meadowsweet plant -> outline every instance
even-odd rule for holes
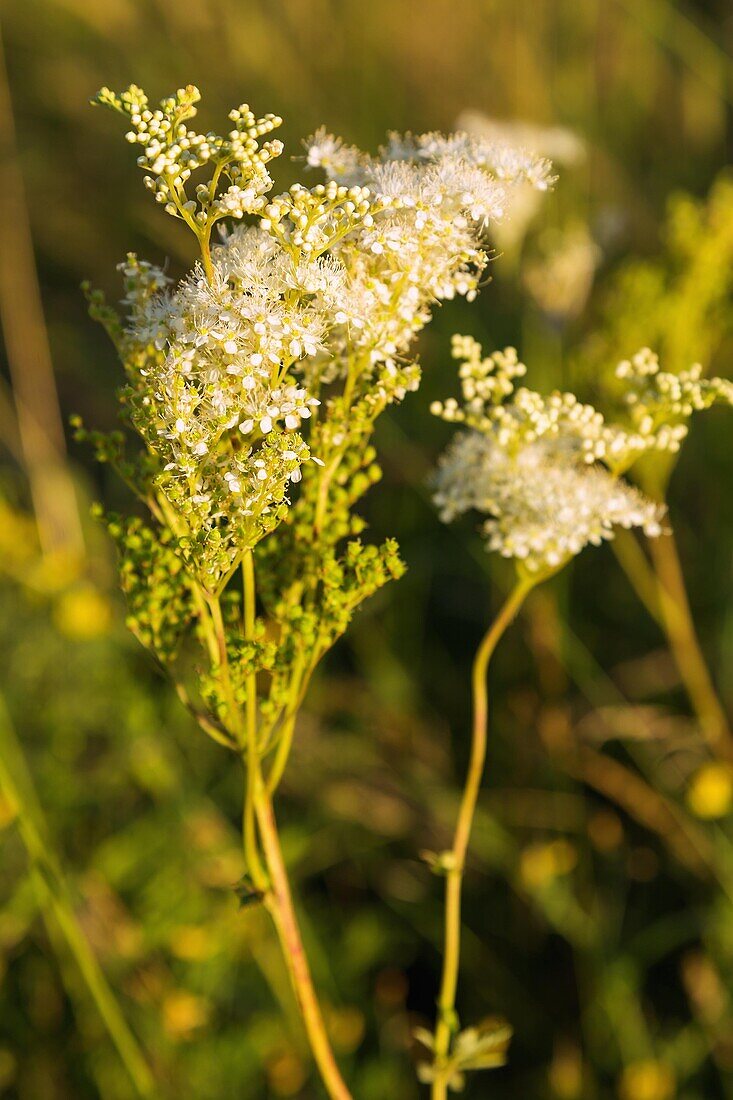
[[[330,1097],[350,1096],[331,1051],[298,928],[272,805],[288,759],[297,716],[315,668],[364,600],[404,570],[394,540],[371,546],[360,539],[365,524],[353,508],[380,475],[371,438],[377,416],[417,387],[421,376],[411,348],[436,301],[475,296],[487,259],[482,240],[487,226],[510,210],[514,193],[528,184],[541,192],[551,184],[549,161],[513,147],[460,135],[391,136],[378,156],[367,155],[320,130],[306,145],[306,162],[327,178],[272,196],[268,165],[283,149],[272,133],[281,123],[276,115],[255,116],[246,104],[232,111],[226,136],[191,129],[200,93],[189,85],[152,108],[142,90],[133,85],[120,95],[103,88],[94,101],[123,115],[149,189],[168,214],[186,223],[198,242],[201,257],[182,281],[131,254],[121,266],[124,288],[122,317],[91,291],[91,312],[105,324],[119,352],[127,380],[119,395],[124,430],[107,436],[78,427],[147,507],[148,515],[107,516],[108,527],[117,544],[130,628],[165,668],[203,731],[244,762],[243,839],[247,873],[237,889],[242,903],[263,903],[273,918],[316,1064]]]
[[[434,403],[431,411],[461,428],[442,457],[434,477],[434,500],[442,520],[449,522],[469,511],[481,514],[486,547],[515,563],[515,585],[478,647],[472,669],[473,725],[470,761],[452,846],[447,852],[427,855],[434,870],[446,877],[444,961],[435,1033],[422,1031],[417,1035],[428,1056],[419,1069],[422,1079],[431,1083],[433,1100],[444,1100],[449,1089],[462,1089],[466,1070],[496,1067],[503,1062],[511,1032],[500,1020],[461,1031],[455,1007],[459,965],[462,876],[486,753],[488,719],[487,668],[498,643],[532,589],[555,574],[585,548],[612,538],[616,529],[640,529],[649,539],[664,535],[665,508],[625,481],[622,476],[644,455],[677,453],[693,412],[719,402],[733,404],[733,384],[720,379],[704,379],[699,364],[675,375],[661,370],[657,356],[645,348],[617,367],[616,376],[624,390],[626,414],[621,422],[607,422],[602,413],[568,393],[540,394],[519,383],[527,371],[513,347],[484,356],[480,345],[471,337],[455,336],[452,351],[458,362],[462,397]]]

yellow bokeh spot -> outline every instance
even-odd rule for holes
[[[528,847],[521,853],[519,865],[519,874],[524,885],[529,888],[543,887],[557,877],[569,873],[577,864],[577,853],[575,848],[568,840],[558,839],[550,842],[534,844]]]
[[[202,861],[198,869],[198,876],[201,882],[208,886],[225,888],[230,886],[241,878],[244,872],[244,865],[242,854],[238,849],[233,848],[212,856]]]
[[[75,640],[86,640],[100,636],[108,631],[112,620],[112,611],[109,600],[93,586],[87,583],[82,583],[67,590],[56,601],[53,612],[54,623],[61,634]]]
[[[14,821],[17,815],[17,806],[14,800],[1,793],[0,794],[0,830],[5,828]]]
[[[163,1003],[163,1018],[165,1029],[172,1038],[179,1039],[189,1039],[194,1031],[202,1026],[207,1022],[209,1015],[209,1005],[204,999],[184,990],[176,990],[167,995]]]
[[[619,1094],[620,1100],[670,1100],[674,1097],[676,1085],[675,1077],[669,1066],[652,1060],[648,1060],[631,1064],[624,1070],[619,1083]]]
[[[548,1075],[553,1094],[560,1100],[580,1100],[583,1089],[583,1065],[579,1049],[574,1045],[563,1043],[556,1047]]]
[[[15,1055],[7,1048],[0,1048],[0,1089],[4,1090],[9,1087],[15,1081],[17,1066]]]
[[[694,776],[687,791],[687,802],[693,813],[700,818],[713,819],[725,816],[730,810],[733,803],[733,776],[729,767],[723,764],[712,762],[702,766]]]
[[[217,945],[213,937],[203,926],[181,926],[173,931],[170,942],[172,951],[177,957],[189,961],[196,961],[208,958],[217,950]]]
[[[305,1067],[298,1055],[288,1049],[279,1052],[268,1060],[266,1067],[268,1082],[273,1093],[278,1096],[289,1097],[299,1094],[306,1080],[307,1074]]]
[[[359,1009],[353,1006],[345,1006],[337,1010],[331,1010],[327,1016],[327,1021],[329,1033],[335,1047],[344,1052],[351,1052],[358,1047],[364,1035],[365,1027],[365,1022],[363,1014]]]

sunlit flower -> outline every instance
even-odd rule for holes
[[[585,144],[579,135],[566,127],[554,125],[544,126],[520,120],[497,120],[477,111],[469,110],[461,113],[457,120],[457,127],[479,142],[510,149],[515,157],[518,151],[531,150],[535,156],[548,158],[553,164],[566,168],[573,168],[583,161],[586,154]],[[513,192],[510,216],[494,223],[491,234],[500,251],[512,251],[520,246],[541,207],[540,192],[528,181],[517,185]]]
[[[442,458],[435,480],[435,501],[442,519],[447,522],[472,508],[490,516],[483,524],[488,549],[524,562],[530,570],[558,566],[590,544],[595,545],[613,537],[613,527],[641,527],[649,537],[661,534],[662,509],[601,467],[588,467],[560,443],[537,442],[520,447],[513,455],[490,437],[479,432],[459,433]]]
[[[573,394],[550,394],[548,398],[515,383],[526,371],[511,347],[484,358],[479,345],[469,337],[455,337],[452,354],[461,361],[462,405],[454,399],[435,403],[432,411],[451,422],[463,424],[470,430],[457,434],[442,458],[434,478],[434,499],[444,522],[473,509],[488,517],[483,524],[488,549],[523,563],[532,572],[555,569],[584,548],[612,538],[615,527],[640,527],[649,538],[661,535],[664,509],[618,478],[618,472],[649,446],[673,445],[668,424],[640,425],[638,433],[607,423],[597,410],[576,400]]]
[[[526,151],[459,135],[392,136],[377,156],[365,154],[320,130],[308,144],[308,166],[325,170],[326,182],[267,196],[272,184],[265,165],[282,150],[278,141],[260,141],[281,123],[274,114],[257,119],[245,105],[229,114],[234,127],[226,137],[199,134],[188,125],[200,96],[194,87],[184,88],[152,110],[142,90],[133,86],[119,96],[104,88],[97,99],[130,119],[129,141],[143,148],[138,164],[150,173],[148,184],[169,212],[189,223],[202,244],[202,261],[177,285],[160,269],[129,255],[122,267],[127,315],[119,345],[129,380],[125,400],[128,415],[158,466],[154,481],[181,527],[180,553],[215,588],[239,557],[283,520],[291,486],[302,479],[301,465],[314,459],[302,433],[320,410],[316,448],[345,448],[384,407],[417,387],[420,370],[405,358],[416,335],[428,321],[433,303],[459,295],[474,298],[487,258],[481,242],[487,225],[503,217],[513,190],[521,181],[543,191],[552,183],[549,161]],[[259,215],[259,224],[237,226],[210,248],[211,226],[225,216],[238,221],[245,212]],[[330,399],[322,409],[323,389],[342,378],[359,403],[357,412]],[[195,202],[186,188],[193,171],[212,165],[212,182],[195,186]]]

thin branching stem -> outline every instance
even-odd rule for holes
[[[248,871],[256,888],[262,889],[267,881],[261,862],[257,843],[255,802],[260,773],[257,722],[257,686],[255,673],[249,673],[246,679],[246,777],[243,814],[243,838]],[[256,616],[256,589],[253,554],[251,549],[244,554],[242,561],[243,591],[243,621],[245,638],[251,641],[254,635]]]
[[[488,692],[486,679],[489,663],[499,641],[519,610],[528,593],[537,583],[534,578],[524,577],[519,580],[486,633],[475,655],[472,672],[473,721],[470,759],[451,849],[444,855],[446,879],[443,965],[434,1048],[436,1072],[432,1088],[432,1100],[446,1100],[449,1079],[453,1072],[448,1059],[451,1038],[456,1029],[456,1013],[455,1006],[460,956],[462,886],[466,855],[485,764],[488,733]]]

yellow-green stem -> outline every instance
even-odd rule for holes
[[[500,639],[518,611],[527,595],[537,582],[529,577],[519,580],[486,633],[476,653],[472,670],[473,715],[471,749],[468,770],[459,809],[452,847],[446,855],[446,879],[443,966],[435,1035],[434,1052],[436,1073],[432,1088],[432,1100],[445,1100],[452,1071],[448,1058],[452,1034],[455,1029],[455,1005],[460,957],[461,915],[461,894],[466,855],[485,763],[488,729],[488,692],[486,680],[489,662]]]
[[[337,472],[343,456],[344,445],[340,445],[333,456],[323,453],[319,456],[326,464],[319,472],[319,483],[314,522],[316,534],[320,533],[324,525],[329,491],[332,480]],[[362,369],[368,360],[368,355],[363,355],[356,359],[350,358],[342,398],[344,415],[348,414],[354,399],[355,388]]]
[[[267,789],[269,796],[273,795],[281,780],[287,763],[292,745],[297,715],[297,710],[286,716],[280,735],[280,738],[271,769],[267,777]]]
[[[262,889],[266,883],[266,877],[262,868],[257,842],[255,812],[255,801],[259,775],[259,749],[257,741],[257,687],[255,673],[249,673],[246,679],[246,740],[247,758],[245,795],[243,813],[243,835],[247,869],[257,889]],[[244,555],[242,561],[243,591],[243,621],[245,638],[251,641],[254,636],[256,617],[256,590],[253,555],[250,549]]]
[[[330,486],[333,478],[338,469],[342,457],[340,450],[334,458],[329,461],[326,466],[319,470],[319,481],[314,520],[314,530],[316,535],[320,534],[324,526]]]
[[[226,640],[226,632],[219,598],[205,592],[204,597],[210,613],[216,644],[216,655],[221,677],[228,714],[229,728],[240,743],[242,738],[241,721],[241,716],[234,691],[229,664]]]
[[[725,712],[717,696],[696,632],[674,536],[671,532],[661,537],[649,540],[649,547],[658,583],[659,603],[664,627],[680,674],[691,702],[700,721],[703,733],[712,747],[730,756],[733,752],[730,728]]]
[[[273,763],[267,778],[267,791],[269,796],[273,795],[283,775],[290,754],[298,713],[315,668],[321,655],[321,651],[317,647],[305,672],[299,670],[291,685],[292,697],[286,710]]]
[[[209,224],[204,230],[197,232],[201,253],[202,263],[207,281],[212,284],[214,272],[210,248],[210,243],[211,225]]]
[[[277,827],[271,802],[264,788],[260,786],[256,796],[256,814],[271,885],[264,900],[274,923],[288,969],[291,982],[313,1055],[324,1085],[331,1100],[352,1100],[350,1092],[344,1082],[332,1051],[315,991],[295,912],[289,883],[281,851]]]
[[[635,535],[629,530],[619,529],[610,545],[632,588],[652,618],[664,629],[664,622],[659,600],[658,581],[653,568]]]

